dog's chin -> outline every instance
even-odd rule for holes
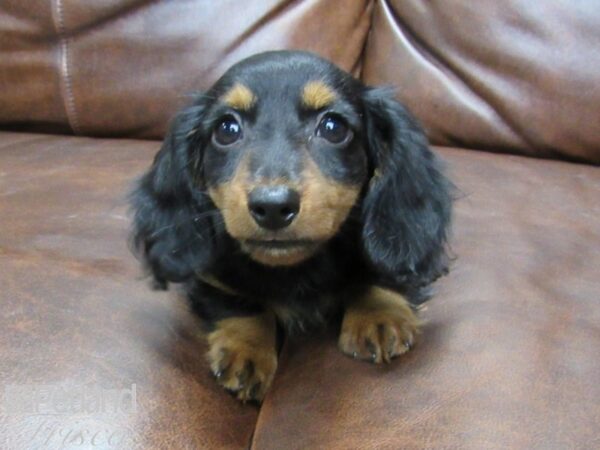
[[[320,246],[320,241],[292,240],[287,241],[281,240],[254,240],[250,239],[241,241],[241,248],[246,253],[255,261],[264,265],[271,266],[291,266],[299,264],[308,259],[316,253]]]

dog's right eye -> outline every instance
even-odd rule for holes
[[[241,126],[237,120],[232,116],[226,116],[220,120],[215,128],[213,133],[213,137],[217,144],[224,146],[232,144],[240,139],[242,135],[242,130]]]

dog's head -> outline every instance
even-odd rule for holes
[[[232,67],[213,87],[173,121],[169,134],[151,169],[144,177],[134,196],[135,221],[134,238],[158,280],[181,281],[209,265],[218,233],[225,232],[239,244],[241,250],[258,263],[271,266],[289,266],[299,264],[310,258],[337,233],[349,217],[361,223],[364,254],[374,268],[397,279],[427,282],[443,271],[445,266],[444,249],[450,206],[446,181],[437,168],[422,132],[408,113],[385,89],[368,87],[327,61],[304,52],[268,52],[249,58]]]

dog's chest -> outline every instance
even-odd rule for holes
[[[334,295],[325,294],[309,299],[292,299],[288,298],[282,301],[272,300],[265,302],[266,308],[274,312],[279,323],[281,324],[288,334],[300,334],[315,330],[324,328],[339,309],[339,303]]]

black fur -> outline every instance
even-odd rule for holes
[[[364,220],[362,234],[364,249],[372,265],[384,276],[389,277],[396,285],[425,286],[447,272],[448,260],[445,246],[451,211],[450,185],[440,171],[439,164],[429,149],[426,137],[418,124],[401,104],[393,99],[388,89],[371,89],[364,96],[369,157],[380,173],[375,178],[363,202]]]
[[[186,286],[193,308],[210,323],[228,316],[251,314],[275,304],[294,310],[297,320],[284,325],[290,330],[305,329],[327,321],[328,314],[342,307],[352,297],[346,294],[374,284],[390,287],[407,295],[414,304],[422,301],[422,289],[448,270],[446,243],[451,211],[450,184],[443,175],[420,127],[404,107],[394,100],[389,90],[365,86],[328,62],[309,54],[298,52],[273,52],[254,57],[233,68],[205,95],[199,96],[193,105],[177,116],[150,170],[142,178],[132,196],[134,219],[132,238],[135,248],[159,286],[166,287],[169,282],[182,283]],[[323,173],[342,174],[351,173],[354,181],[359,178],[361,161],[366,158],[367,174],[357,203],[336,235],[323,245],[313,257],[292,267],[272,267],[259,264],[242,252],[239,243],[226,232],[221,213],[207,194],[206,167],[220,167],[208,175],[216,179],[225,174],[213,172],[230,170],[235,161],[215,162],[206,154],[214,124],[211,111],[224,89],[242,74],[260,71],[262,65],[290,76],[267,79],[265,83],[290,83],[293,77],[309,77],[313,72],[329,81],[346,100],[345,107],[355,122],[354,158],[343,156],[322,163]],[[235,290],[243,300],[219,292],[200,279],[203,273],[209,273],[225,285]],[[273,113],[280,115],[293,114],[291,110],[282,108]],[[281,99],[275,98],[270,100],[275,107]],[[324,297],[336,299],[325,302]]]
[[[134,211],[133,236],[134,247],[141,254],[148,269],[154,277],[157,287],[167,288],[168,282],[184,282],[209,266],[213,250],[215,232],[214,224],[210,219],[210,214],[216,212],[205,194],[192,186],[189,169],[190,161],[190,145],[202,145],[190,134],[202,119],[203,106],[201,98],[197,104],[176,116],[160,151],[156,156],[151,168],[141,179],[138,186],[131,197],[132,207]]]

